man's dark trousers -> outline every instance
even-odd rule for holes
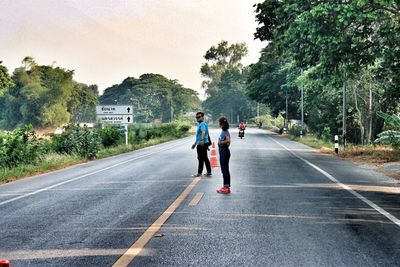
[[[202,147],[201,145],[197,145],[198,164],[198,174],[202,174],[203,170],[204,163],[205,163],[207,171],[207,173],[211,173],[211,167],[210,162],[208,158],[208,152],[207,154],[208,147],[204,145]]]

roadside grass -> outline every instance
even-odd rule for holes
[[[317,138],[311,135],[307,135],[301,138],[290,135],[289,134],[288,138],[297,142],[299,142],[309,146],[318,150],[323,153],[330,153],[330,152],[334,153],[334,143],[325,141]]]
[[[41,156],[36,164],[22,164],[12,168],[0,168],[0,184],[6,183],[30,176],[37,175],[49,172],[88,161],[88,160],[76,155],[61,154],[52,152]],[[137,144],[122,145],[100,150],[97,155],[96,159],[99,159],[117,155],[128,152],[155,145],[174,140],[179,139],[179,138],[171,136],[166,136],[164,137],[156,138],[141,142]],[[183,138],[192,135],[192,131],[180,137]]]
[[[41,156],[37,164],[21,164],[15,167],[11,168],[0,168],[0,183],[7,183],[22,178],[29,176],[36,175],[67,167],[76,164],[81,163],[87,161],[77,155],[73,155],[59,154],[54,152]]]
[[[363,145],[365,146],[358,145],[348,144],[345,151],[343,151],[343,147],[340,144],[339,148],[339,152],[337,155],[339,157],[357,162],[368,163],[386,163],[391,162],[400,161],[400,151],[399,151],[387,146],[377,145]],[[289,136],[290,139],[304,144],[314,148],[318,150],[322,153],[331,154],[336,155],[334,150],[334,142],[328,142],[318,139],[311,135],[309,135],[302,138],[297,137]]]

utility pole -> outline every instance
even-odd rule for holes
[[[285,134],[288,130],[288,90],[286,87],[286,105],[285,120]]]
[[[346,149],[346,121],[347,117],[346,104],[346,72],[344,72],[343,90],[343,112],[342,125],[343,143],[343,151],[347,150]]]
[[[303,135],[304,125],[304,87],[305,86],[301,85],[301,126],[300,137],[301,139]],[[303,69],[301,69],[301,76],[303,73]]]

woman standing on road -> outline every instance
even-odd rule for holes
[[[230,153],[229,146],[231,141],[230,134],[228,130],[229,128],[229,124],[226,118],[222,116],[219,120],[219,125],[222,130],[218,140],[219,153],[220,159],[220,164],[223,177],[223,187],[217,190],[218,193],[227,194],[231,193],[230,192],[230,176],[229,167]]]

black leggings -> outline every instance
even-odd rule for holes
[[[219,152],[221,169],[223,176],[223,186],[226,187],[230,187],[231,185],[231,181],[229,168],[230,152],[229,148],[225,146],[220,146],[219,148]]]

